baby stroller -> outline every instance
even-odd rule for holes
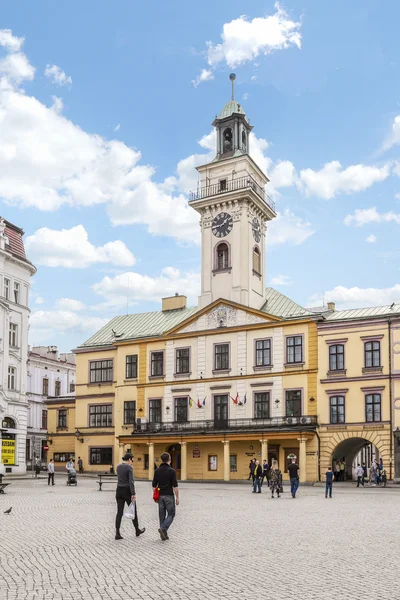
[[[68,470],[67,485],[77,485],[77,481],[76,470],[73,468],[72,468]]]

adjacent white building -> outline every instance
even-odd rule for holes
[[[28,414],[28,422],[26,444],[26,462],[29,470],[36,457],[46,462],[47,427],[47,408],[45,404],[48,397],[57,397],[75,394],[76,372],[75,354],[59,354],[57,346],[40,346],[31,348],[28,357],[27,384]]]
[[[30,279],[36,272],[36,268],[26,258],[23,242],[23,230],[0,217],[0,381],[0,405],[1,441],[0,472],[26,473],[26,440],[28,420],[28,403],[26,395],[26,376],[28,352],[29,304]]]

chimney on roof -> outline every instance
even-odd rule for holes
[[[334,312],[335,310],[335,302],[329,302],[327,303],[328,311],[330,311]]]
[[[187,297],[183,295],[176,294],[171,297],[162,298],[162,311],[164,312],[174,310],[182,309],[186,308]]]

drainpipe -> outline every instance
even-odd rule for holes
[[[389,347],[388,351],[389,365],[389,389],[390,411],[390,466],[389,479],[392,480],[392,468],[393,446],[393,417],[392,394],[392,373],[391,350],[391,320],[389,317],[388,322],[388,343]]]
[[[320,448],[321,444],[320,437],[317,431],[315,431],[318,441],[318,479],[319,483],[321,480],[321,476],[320,455]]]

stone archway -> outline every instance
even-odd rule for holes
[[[390,429],[370,430],[326,432],[321,435],[321,473],[323,478],[328,466],[332,466],[333,458],[341,459],[345,456],[346,472],[351,479],[353,460],[364,446],[371,444],[376,447],[380,457],[382,457],[383,463],[389,474],[390,450]]]

